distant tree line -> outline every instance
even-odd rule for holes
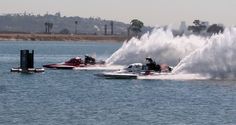
[[[36,33],[60,33],[71,34],[69,33],[78,34],[101,34],[101,35],[105,34],[105,28],[107,34],[116,35],[127,35],[127,29],[130,25],[131,24],[126,24],[121,22],[108,20],[104,20],[100,18],[92,18],[94,17],[86,18],[82,18],[77,16],[75,17],[69,17],[63,16],[59,13],[54,14],[36,15],[24,13],[25,14],[10,14],[0,15],[0,32],[15,32]],[[152,29],[151,27],[143,27],[142,30],[143,33]]]
[[[61,16],[60,12],[55,14],[36,15],[24,13],[22,14],[10,14],[0,15],[0,32],[10,32],[33,33],[42,33],[53,34],[57,33],[62,34],[87,34],[110,35],[120,35],[135,36],[139,36],[148,31],[152,31],[152,27],[144,26],[144,23],[138,19],[131,20],[130,24],[126,24],[121,22],[109,20],[104,20],[100,18],[96,18],[90,17],[91,18],[72,17]],[[190,32],[194,34],[203,34],[203,33],[211,35],[213,34],[222,33],[224,30],[224,26],[219,24],[214,24],[210,25],[206,22],[198,20],[194,20],[192,25],[188,26],[186,29]]]
[[[224,30],[224,26],[222,25],[217,24],[213,24],[208,26],[208,24],[209,23],[198,20],[194,20],[193,23],[195,25],[188,26],[188,30],[194,32],[192,33],[200,34],[200,33],[205,31],[206,33],[211,34],[215,34],[222,33]]]

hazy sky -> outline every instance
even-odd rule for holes
[[[199,19],[205,21],[209,21],[212,23],[222,23],[228,26],[236,25],[236,0],[0,0],[0,14],[11,13],[16,13],[31,12],[35,14],[44,14],[47,12],[53,14],[56,12],[61,12],[62,15],[69,16],[94,17],[100,17],[103,19],[109,19],[116,20],[128,23],[135,18],[139,19],[144,22],[144,24],[153,26],[156,25],[177,24],[181,21],[185,21],[190,24],[195,19]]]

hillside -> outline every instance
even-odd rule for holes
[[[48,23],[52,23],[53,25],[51,32],[54,34],[61,33],[66,31],[66,33],[75,33],[76,29],[76,21],[78,22],[77,27],[77,33],[86,35],[87,34],[95,34],[100,35],[104,34],[104,26],[107,25],[107,33],[110,34],[111,30],[111,25],[110,27],[111,20],[104,20],[100,18],[83,18],[78,16],[74,17],[71,17],[61,16],[59,12],[54,15],[48,14],[42,15],[20,14],[11,14],[1,15],[0,18],[0,32],[5,33],[12,32],[19,33],[17,32],[24,33],[44,33],[46,29],[45,25],[46,21]],[[114,21],[114,34],[117,35],[127,35],[127,29],[129,25],[122,22]],[[144,27],[141,31],[145,32],[152,29],[149,27]]]

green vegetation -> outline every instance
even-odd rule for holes
[[[193,24],[195,24],[188,27],[188,30],[191,31],[196,34],[199,34],[205,31],[207,33],[210,35],[215,34],[221,33],[225,30],[224,29],[223,25],[215,24],[209,25],[208,27],[208,22],[204,22],[199,20],[195,20],[194,19]]]
[[[45,24],[45,33],[47,34],[51,34],[52,29],[53,27],[53,23],[45,22],[44,26]]]
[[[133,19],[131,22],[131,25],[129,29],[134,33],[135,33],[136,36],[143,31],[141,30],[144,25],[143,22],[137,19]]]

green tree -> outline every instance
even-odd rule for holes
[[[224,31],[224,27],[216,24],[214,24],[210,26],[207,30],[207,32],[211,34],[215,34],[222,33]]]
[[[63,29],[58,33],[63,34],[70,34],[70,31],[66,28]]]
[[[45,27],[45,33],[50,34],[53,27],[53,23],[46,22],[44,23]]]
[[[48,30],[49,32],[47,33],[51,34],[52,33],[53,23],[49,23],[48,26]]]
[[[75,21],[75,34],[77,34],[77,31],[78,21]]]
[[[189,26],[188,29],[189,30],[193,32],[193,33],[197,33],[198,34],[202,31],[206,30],[207,26],[204,24],[205,23],[199,20],[194,20],[193,23],[194,25]]]
[[[44,23],[45,27],[45,33],[48,33],[48,22],[46,22]]]
[[[133,19],[131,22],[130,30],[136,34],[134,35],[138,35],[141,31],[142,27],[144,26],[143,22],[137,19]]]
[[[110,22],[111,28],[111,35],[115,34],[114,33],[113,31],[114,29],[114,22],[112,21]]]

